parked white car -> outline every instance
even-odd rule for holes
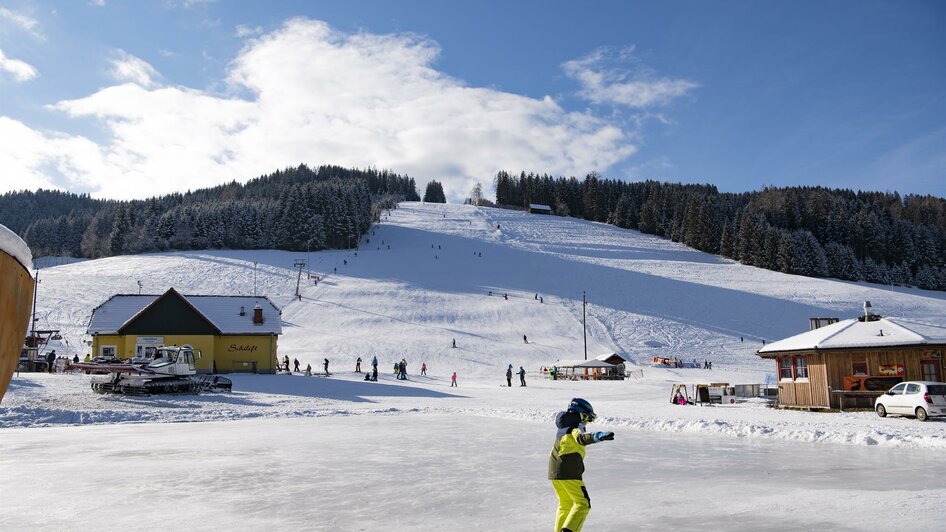
[[[888,414],[914,416],[921,421],[925,421],[930,417],[946,416],[946,383],[925,381],[906,381],[898,384],[875,400],[875,410],[880,417],[884,417]]]

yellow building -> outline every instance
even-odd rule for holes
[[[199,354],[198,370],[202,372],[245,372],[274,373],[276,368],[277,338],[281,331],[280,311],[267,297],[183,295],[172,288],[160,295],[115,295],[93,310],[88,332],[93,338],[92,350],[95,356],[116,356],[125,360],[146,354],[148,349],[162,345],[192,345]]]

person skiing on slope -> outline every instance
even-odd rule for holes
[[[525,371],[523,367],[524,366],[520,366],[520,369],[518,373],[521,383],[520,387],[524,387],[526,386],[525,377],[526,372]]]
[[[324,367],[324,371],[326,376],[330,375],[329,370],[329,360],[326,358],[325,357],[323,363]]]
[[[453,372],[451,379],[451,387],[458,387],[457,384],[457,373],[455,372]]]
[[[427,376],[427,367],[426,362],[423,362],[421,368],[421,375]]]
[[[511,387],[512,369],[512,365],[510,364],[507,369],[506,373],[507,385],[509,387]]]
[[[355,371],[356,373],[360,373],[361,371],[361,363],[362,361],[361,357],[358,357],[356,361],[356,367]]]
[[[582,398],[573,398],[565,411],[557,413],[555,421],[557,430],[556,437],[549,459],[548,477],[556,493],[559,503],[556,515],[555,530],[563,532],[580,532],[590,510],[590,497],[583,481],[585,446],[614,438],[614,432],[605,432],[585,433],[585,426],[595,420],[596,416],[590,403]]]
[[[294,358],[293,360],[294,364],[294,368],[293,372],[299,372],[300,370],[300,364],[297,358]]]

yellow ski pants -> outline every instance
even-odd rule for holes
[[[591,507],[590,498],[582,480],[551,480],[554,489],[559,501],[559,505],[557,510],[555,532],[559,532],[564,528],[576,532],[580,532]]]

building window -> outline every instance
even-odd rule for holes
[[[940,381],[940,372],[939,370],[940,360],[921,360],[921,369],[922,379],[925,381]]]
[[[795,376],[796,379],[808,379],[808,360],[806,356],[800,356],[794,358],[794,362]]]
[[[778,359],[779,361],[779,376],[780,380],[793,380],[792,361],[791,357],[782,357]]]
[[[868,376],[868,366],[866,361],[852,361],[852,375],[857,376]]]
[[[106,346],[101,346],[100,350],[101,352],[100,354],[105,357],[115,357],[117,352],[117,346],[111,345]]]

